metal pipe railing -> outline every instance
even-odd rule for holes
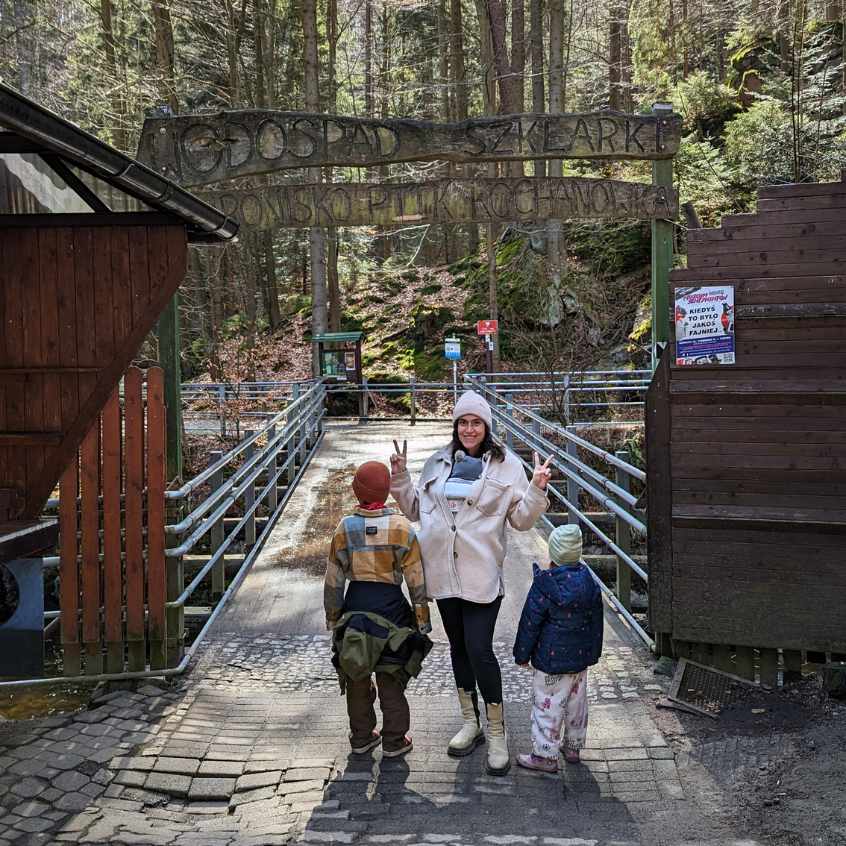
[[[559,424],[552,422],[533,411],[522,408],[511,401],[515,412],[522,414],[541,426],[601,458],[611,466],[623,470],[641,481],[645,481],[646,477],[645,473],[635,466],[623,461],[607,451],[574,434]],[[482,394],[494,410],[498,410],[497,392],[483,382],[471,381],[473,388]]]
[[[263,547],[276,521],[284,508],[321,442],[323,435],[321,431],[314,445],[307,454],[306,459],[299,471],[281,499],[255,544],[249,551],[240,568],[221,597],[195,639],[185,652],[178,665],[171,668],[163,669],[82,675],[70,677],[65,676],[7,681],[0,681],[0,689],[50,685],[58,682],[65,683],[97,682],[178,676],[186,671],[208,632],[250,571]]]
[[[168,597],[166,604],[169,628],[174,612],[177,628],[182,631],[182,616],[185,605],[248,524],[253,520],[258,509],[268,503],[273,513],[261,533],[261,544],[290,496],[322,438],[322,421],[325,414],[325,387],[320,383],[311,383],[311,387],[301,396],[297,397],[258,432],[249,435],[240,443],[168,497],[172,508],[188,498],[213,476],[220,474],[233,463],[237,465],[227,479],[193,508],[184,519],[164,527],[170,542],[165,551],[168,570]],[[187,586],[183,583],[181,557],[193,550],[208,531],[223,520],[224,516],[240,500],[244,502],[244,513],[231,529],[221,544]],[[135,672],[79,676],[79,680],[95,680],[169,675],[174,671],[151,670]],[[61,611],[45,612],[47,636],[60,623]],[[221,585],[222,597],[211,616],[216,617],[223,601],[235,592]],[[288,484],[282,496],[277,496],[277,484],[287,474]],[[58,557],[52,556],[44,560],[45,567],[60,563]],[[245,558],[245,563],[251,563],[258,539]],[[68,677],[57,677],[40,682],[73,681]],[[256,493],[255,484],[265,474],[264,486]],[[243,566],[235,578],[240,583],[245,573]],[[181,671],[188,665],[183,659],[176,670]],[[284,426],[276,427],[284,419]]]
[[[628,490],[630,478],[645,482],[645,473],[621,457],[608,452],[515,402],[515,391],[508,392],[506,401],[501,392],[482,379],[467,379],[471,386],[482,394],[490,406],[494,422],[504,430],[506,443],[511,447],[515,438],[530,448],[551,456],[551,464],[563,473],[568,482],[566,496],[553,482],[547,485],[548,495],[557,501],[570,516],[584,525],[618,558],[616,594],[589,568],[592,577],[611,606],[650,648],[654,649],[654,641],[631,613],[631,572],[636,573],[648,586],[649,574],[632,556],[629,532],[632,528],[645,535],[646,524],[629,512],[625,506],[636,507],[637,498]],[[616,538],[611,537],[579,507],[578,495],[582,490],[616,517]],[[578,447],[588,450],[615,470],[616,477],[613,482],[573,454]],[[544,437],[544,433],[559,435],[565,440],[566,449]],[[554,523],[544,514],[543,523],[551,529]],[[522,464],[531,472],[533,468],[521,457]]]

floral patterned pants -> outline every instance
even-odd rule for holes
[[[533,683],[532,734],[534,754],[541,757],[558,758],[559,749],[580,750],[585,744],[588,721],[587,698],[587,668],[579,673],[550,675],[535,669]]]

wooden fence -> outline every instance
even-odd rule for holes
[[[165,516],[165,415],[163,370],[154,367],[146,371],[146,398],[142,389],[145,374],[134,366],[125,373],[123,403],[115,389],[95,424],[89,429],[75,458],[60,479],[60,604],[64,675],[113,673],[166,667],[166,582],[164,530]]]

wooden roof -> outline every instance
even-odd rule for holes
[[[109,215],[117,218],[111,224],[138,223],[121,218],[126,213],[110,207],[77,171],[81,171],[138,201],[153,212],[162,213],[185,225],[189,243],[221,243],[234,239],[238,230],[238,223],[152,170],[0,82],[0,155],[35,155],[89,206],[92,213]],[[3,225],[16,225],[4,214]]]
[[[238,225],[225,215],[101,141],[0,83],[0,324],[0,522],[36,519],[59,478],[74,459],[78,448],[153,325],[178,288],[187,270],[187,243],[223,243],[235,237]]]

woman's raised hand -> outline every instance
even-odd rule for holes
[[[407,441],[404,439],[401,451],[397,441],[393,439],[394,450],[394,454],[390,456],[391,471],[392,475],[397,475],[405,472],[407,465]]]
[[[537,452],[533,452],[534,469],[532,479],[532,484],[544,491],[551,477],[551,471],[549,467],[552,456],[548,457],[542,465]]]

